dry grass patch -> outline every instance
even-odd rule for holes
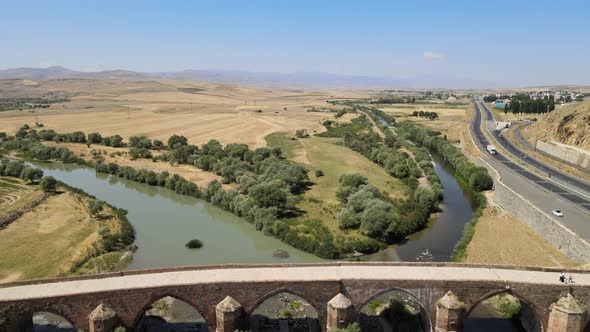
[[[0,216],[3,216],[20,209],[33,201],[42,195],[42,193],[36,185],[29,185],[23,180],[11,177],[0,177]]]
[[[381,108],[385,112],[396,116],[398,122],[410,122],[423,125],[434,130],[440,131],[443,135],[447,135],[448,139],[452,142],[459,142],[459,132],[458,125],[464,123],[465,119],[465,110],[470,106],[454,105],[419,105],[399,104]],[[422,117],[415,117],[410,114],[416,111],[435,112],[438,114],[439,118],[432,120]]]
[[[59,91],[70,95],[71,102],[55,104],[49,109],[38,111],[39,119],[46,127],[61,132],[69,132],[80,130],[86,133],[97,132],[107,136],[118,134],[126,138],[136,135],[145,135],[153,139],[165,140],[173,134],[185,135],[191,144],[201,144],[215,138],[223,143],[245,143],[252,147],[260,147],[265,145],[264,137],[275,132],[293,132],[301,128],[307,129],[309,133],[320,132],[326,129],[319,123],[326,119],[333,119],[334,112],[307,112],[312,106],[318,109],[331,108],[326,99],[348,95],[353,96],[359,93],[336,91],[314,92],[276,90],[249,88],[227,85],[174,81],[92,80],[71,79],[40,81],[40,86],[10,86],[12,95]],[[0,113],[0,131],[15,132],[25,123],[32,124],[36,121],[34,114],[27,111],[12,111]],[[0,81],[0,90],[8,83]],[[348,115],[342,121],[351,121]]]
[[[12,281],[16,278],[21,279],[41,278],[60,275],[67,269],[77,255],[96,240],[99,222],[89,217],[86,207],[86,199],[69,192],[51,197],[0,232],[0,282]]]
[[[551,244],[536,233],[526,225],[504,210],[496,206],[488,206],[475,228],[475,234],[468,247],[466,262],[473,263],[541,266],[556,267],[573,267],[577,265]]]

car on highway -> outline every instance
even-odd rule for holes
[[[561,209],[556,209],[552,210],[552,212],[555,216],[559,217],[563,217],[563,213]]]

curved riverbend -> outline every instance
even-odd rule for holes
[[[426,228],[408,237],[405,243],[393,245],[384,250],[367,256],[363,258],[371,261],[414,261],[418,260],[433,261],[450,261],[455,246],[461,237],[465,226],[473,217],[473,196],[470,190],[456,179],[451,168],[440,155],[433,153],[432,157],[435,163],[434,169],[441,181],[444,192],[444,198],[440,205],[441,211],[431,216],[431,220]]]
[[[273,237],[267,236],[242,219],[228,212],[222,210],[202,200],[177,194],[166,188],[151,186],[112,176],[97,173],[92,169],[87,167],[57,163],[35,163],[46,175],[50,175],[70,185],[77,187],[98,198],[128,211],[128,219],[136,231],[136,240],[134,244],[139,248],[135,254],[129,269],[138,269],[192,265],[239,263],[314,262],[323,260],[313,255],[294,248]],[[184,246],[186,242],[194,238],[200,239],[205,245],[199,249],[189,249]],[[283,250],[289,253],[289,258],[274,258],[273,253],[277,250]]]
[[[129,268],[135,269],[210,264],[241,263],[312,262],[323,260],[313,255],[294,248],[272,237],[266,236],[241,218],[201,200],[177,194],[170,190],[99,173],[88,167],[55,163],[36,163],[45,173],[127,211],[129,220],[135,229],[138,249]],[[409,261],[422,260],[449,261],[455,245],[460,238],[464,225],[473,217],[471,194],[466,188],[461,187],[444,161],[440,156],[434,155],[435,170],[441,180],[444,190],[444,199],[441,205],[442,211],[434,215],[427,228],[409,237],[405,243],[392,246],[380,252],[363,257],[363,260],[384,261]],[[205,245],[200,249],[187,249],[183,245],[192,238],[200,239]],[[289,253],[289,258],[273,257],[273,252],[283,250]]]

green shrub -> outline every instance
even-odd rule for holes
[[[189,241],[185,244],[185,247],[193,249],[196,248],[201,248],[203,245],[202,241],[201,241],[197,239],[193,239]]]
[[[317,177],[321,177],[325,175],[324,171],[320,169],[319,169],[315,171],[315,176]]]

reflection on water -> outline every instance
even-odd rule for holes
[[[442,211],[433,215],[427,227],[421,231],[409,236],[404,243],[393,245],[380,252],[366,256],[362,259],[374,261],[450,261],[455,245],[461,237],[465,224],[473,218],[473,207],[472,194],[469,189],[461,185],[453,175],[452,170],[440,155],[433,153],[432,157],[435,163],[434,170],[439,177],[444,190],[444,198],[440,207]]]
[[[478,305],[473,310],[465,321],[463,329],[464,332],[494,332],[498,331],[507,332],[527,332],[519,323],[517,319],[506,319],[502,318],[490,308],[484,305]]]
[[[60,163],[37,163],[36,166],[42,168],[46,174],[52,176],[129,212],[127,216],[136,231],[136,240],[134,244],[139,247],[129,268],[133,269],[209,264],[244,263],[313,262],[321,259],[296,249],[274,238],[266,236],[244,220],[226,211],[220,209],[202,200],[180,195],[166,188],[151,186],[103,174],[96,174],[93,169],[74,165],[64,165]],[[194,238],[200,239],[205,245],[200,249],[185,249],[185,243]],[[289,252],[289,258],[283,259],[273,258],[273,254],[277,249]]]

